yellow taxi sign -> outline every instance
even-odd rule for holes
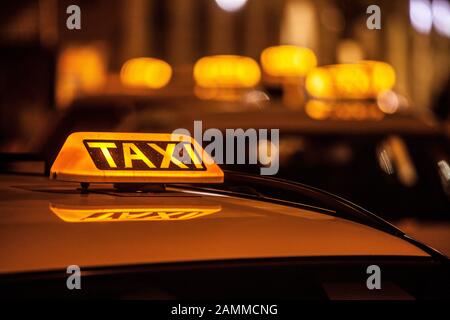
[[[159,59],[146,57],[148,58],[136,58],[129,60],[122,66],[120,74],[121,81],[124,85],[132,87],[147,87],[153,89],[158,89],[162,88],[168,84],[172,76],[172,67],[166,62]]]
[[[192,137],[180,134],[125,133],[89,132],[78,132],[70,135],[67,139],[52,166],[50,175],[51,179],[89,183],[91,182],[98,183],[223,183],[223,172],[211,158]]]
[[[256,61],[249,57],[234,55],[218,55],[200,58],[195,64],[193,73],[194,79],[197,85],[204,88],[251,88],[255,86],[259,83],[261,76],[260,68]]]
[[[264,49],[260,56],[261,64],[265,73],[273,77],[303,77],[317,65],[317,57],[311,49],[292,45],[281,45],[279,46],[274,46]]]
[[[127,222],[156,221],[176,221],[191,220],[214,214],[221,211],[221,205],[199,206],[151,206],[129,207],[125,206],[105,207],[68,206],[66,205],[50,204],[50,210],[63,221],[72,223],[91,222]]]
[[[359,63],[366,65],[369,69],[371,73],[371,78],[372,82],[371,84],[373,93],[376,95],[393,88],[396,82],[396,74],[394,68],[389,64],[384,62],[378,61],[368,60],[364,60]]]
[[[306,79],[306,88],[309,94],[316,98],[340,100],[338,99],[374,99],[382,92],[391,89],[395,84],[396,77],[394,68],[387,63],[376,61],[363,61],[353,64],[341,64],[324,66],[313,69],[308,75]]]

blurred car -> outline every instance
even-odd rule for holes
[[[263,107],[240,111],[240,104],[236,103],[226,112],[222,112],[212,107],[209,111],[191,108],[183,110],[180,106],[189,105],[187,98],[179,101],[168,99],[166,103],[175,108],[179,102],[179,111],[171,113],[170,108],[154,111],[149,107],[128,116],[134,120],[124,123],[124,131],[148,132],[155,129],[169,132],[179,128],[185,128],[194,133],[194,121],[201,120],[203,132],[209,128],[216,128],[225,133],[226,128],[259,129],[276,128],[280,130],[279,163],[280,169],[276,176],[329,190],[364,206],[386,218],[395,218],[409,216],[424,218],[448,219],[448,211],[450,204],[448,189],[449,183],[445,164],[450,163],[449,141],[438,125],[429,119],[408,114],[401,114],[386,115],[381,113],[374,104],[360,104],[350,108],[368,108],[368,114],[376,114],[375,118],[358,119],[352,118],[331,118],[320,120],[309,117],[304,110],[291,110],[276,101],[265,101]],[[255,173],[259,171],[260,165],[224,165],[233,170]],[[258,146],[249,146],[250,151]]]

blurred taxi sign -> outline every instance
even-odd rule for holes
[[[190,220],[221,212],[221,206],[219,205],[182,207],[184,206],[141,206],[137,207],[115,206],[108,207],[92,206],[88,207],[84,206],[71,206],[54,204],[50,204],[50,210],[62,220],[66,222],[119,222],[132,221],[136,222],[143,221],[171,221]]]
[[[266,74],[273,77],[303,77],[317,65],[317,59],[313,51],[307,48],[290,45],[282,45],[280,46],[275,46],[264,49],[260,57],[262,68]]]
[[[121,81],[124,85],[134,87],[147,87],[153,89],[158,89],[162,88],[168,84],[172,76],[172,69],[170,65],[163,60],[152,58],[134,58],[126,62],[121,69],[120,75]]]
[[[68,47],[62,50],[58,58],[57,68],[56,91],[55,96],[58,107],[65,107],[69,105],[77,95],[92,94],[100,90],[106,81],[107,73],[107,63],[103,52],[100,47],[93,45],[85,45],[83,46],[74,46]]]
[[[248,57],[233,55],[218,55],[200,58],[195,64],[193,73],[194,79],[197,85],[204,88],[250,88],[254,87],[259,83],[261,76],[260,69],[256,61]]]
[[[339,100],[340,99],[374,99],[382,92],[390,89],[395,85],[396,77],[395,71],[392,66],[386,63],[377,61],[363,61],[353,64],[341,64],[319,67],[312,70],[308,75],[306,79],[306,88],[309,94],[315,98]]]
[[[191,136],[175,134],[119,133],[91,132],[79,132],[69,135],[52,166],[50,176],[53,179],[88,183],[92,182],[105,183],[218,183],[223,182],[223,172],[211,158]]]

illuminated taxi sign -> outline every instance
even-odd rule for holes
[[[135,58],[127,61],[123,66],[120,73],[121,80],[124,85],[132,87],[147,87],[153,89],[158,89],[162,88],[168,84],[172,76],[172,67],[167,63],[165,61],[153,58]]]
[[[259,83],[261,76],[260,69],[256,61],[248,57],[233,55],[217,55],[213,56],[203,57],[196,62],[193,73],[194,79],[197,85],[204,88],[251,88],[255,86]]]
[[[363,61],[359,63],[331,65],[313,69],[308,75],[306,81],[306,88],[309,94],[315,98],[330,99],[374,99],[382,92],[391,89],[395,84],[396,77],[394,69],[389,64],[376,61]]]
[[[88,182],[127,183],[218,183],[223,181],[223,172],[212,159],[198,144],[194,139],[186,135],[174,134],[119,133],[108,133],[81,132],[71,134],[67,139],[56,159],[51,169],[51,178],[65,181]]]
[[[389,64],[384,62],[376,61],[366,60],[359,63],[366,65],[369,69],[371,73],[371,85],[373,93],[377,95],[385,91],[389,90],[393,88],[396,82],[396,74],[394,68]]]
[[[303,77],[317,65],[317,59],[313,51],[307,48],[290,45],[282,45],[280,46],[275,46],[264,49],[261,55],[261,64],[265,73],[273,77]]]
[[[102,207],[94,208],[96,207],[87,208],[83,206],[67,206],[50,204],[50,210],[62,220],[66,222],[119,222],[132,221],[136,222],[141,221],[170,221],[191,220],[214,214],[221,211],[221,206],[207,206],[189,207],[171,206],[139,207],[112,207],[108,208]]]

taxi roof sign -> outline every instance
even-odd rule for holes
[[[51,168],[50,179],[87,183],[219,183],[223,182],[223,171],[191,136],[179,134],[125,133],[91,132],[77,132],[70,135],[65,142]]]
[[[197,85],[204,88],[238,88],[245,89],[252,88],[258,85],[261,77],[261,72],[258,63],[253,59],[249,57],[236,55],[215,55],[200,58],[194,65],[193,76]]]
[[[276,77],[303,77],[317,65],[317,59],[315,54],[311,49],[292,45],[282,45],[278,46],[274,46],[264,49],[261,55],[260,59],[263,69],[268,75]]]
[[[312,70],[307,76],[305,85],[309,94],[315,98],[335,100],[348,99],[375,99],[380,93],[393,88],[396,81],[396,76],[394,68],[387,63],[379,61],[372,61],[364,60],[357,63],[329,65],[318,67]]]
[[[153,89],[160,89],[164,87],[169,83],[173,73],[172,68],[167,62],[155,58],[146,57],[142,58],[136,58],[128,60],[123,66],[120,72],[120,77],[123,84],[127,86],[136,87],[147,87]]]

